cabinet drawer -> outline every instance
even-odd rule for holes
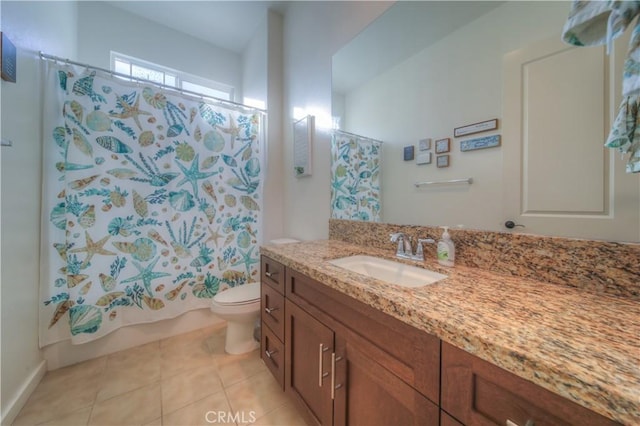
[[[262,283],[261,288],[261,314],[262,324],[268,326],[275,335],[282,341],[284,341],[284,296],[268,285]]]
[[[533,424],[537,426],[550,425],[615,425],[615,422],[496,366],[447,343],[442,342],[442,386],[441,405],[444,410],[466,425],[502,425],[509,424],[524,425]]]
[[[285,358],[285,352],[283,344],[268,327],[261,327],[261,356],[266,365],[276,379],[283,391],[284,391]]]
[[[284,295],[285,271],[284,265],[266,256],[261,256],[261,282],[265,283],[273,288],[281,294]]]

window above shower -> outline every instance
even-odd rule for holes
[[[234,87],[221,83],[183,72],[119,53],[111,50],[111,70],[118,73],[152,81],[179,89],[197,93],[216,98],[233,101],[234,99]]]

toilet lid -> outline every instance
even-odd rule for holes
[[[214,301],[222,305],[241,304],[251,303],[260,299],[260,283],[250,283],[227,289],[227,290],[222,291],[214,296]]]

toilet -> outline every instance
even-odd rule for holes
[[[225,346],[225,351],[230,354],[242,354],[258,348],[260,344],[253,337],[253,330],[255,322],[259,316],[260,306],[260,283],[255,283],[245,284],[222,291],[215,295],[212,301],[211,311],[223,319],[227,320],[227,326]]]
[[[255,340],[253,335],[254,327],[260,316],[260,303],[261,305],[260,282],[241,285],[222,291],[215,295],[212,300],[211,311],[218,316],[227,321],[227,326],[225,346],[225,352],[232,354],[243,354],[254,350],[261,346],[259,342]],[[297,242],[300,241],[286,238],[269,241],[273,244],[283,244]]]

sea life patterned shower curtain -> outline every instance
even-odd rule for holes
[[[45,71],[43,206],[40,336],[41,346],[69,339],[75,344],[91,341],[126,325],[172,318],[194,309],[208,307],[212,297],[223,289],[258,280],[261,216],[263,117],[261,113],[198,100],[152,86],[133,83],[99,72],[43,60]]]
[[[381,142],[352,134],[339,131],[334,131],[332,138],[331,155],[331,218],[377,222],[381,222],[381,195],[380,180],[381,158]]]

